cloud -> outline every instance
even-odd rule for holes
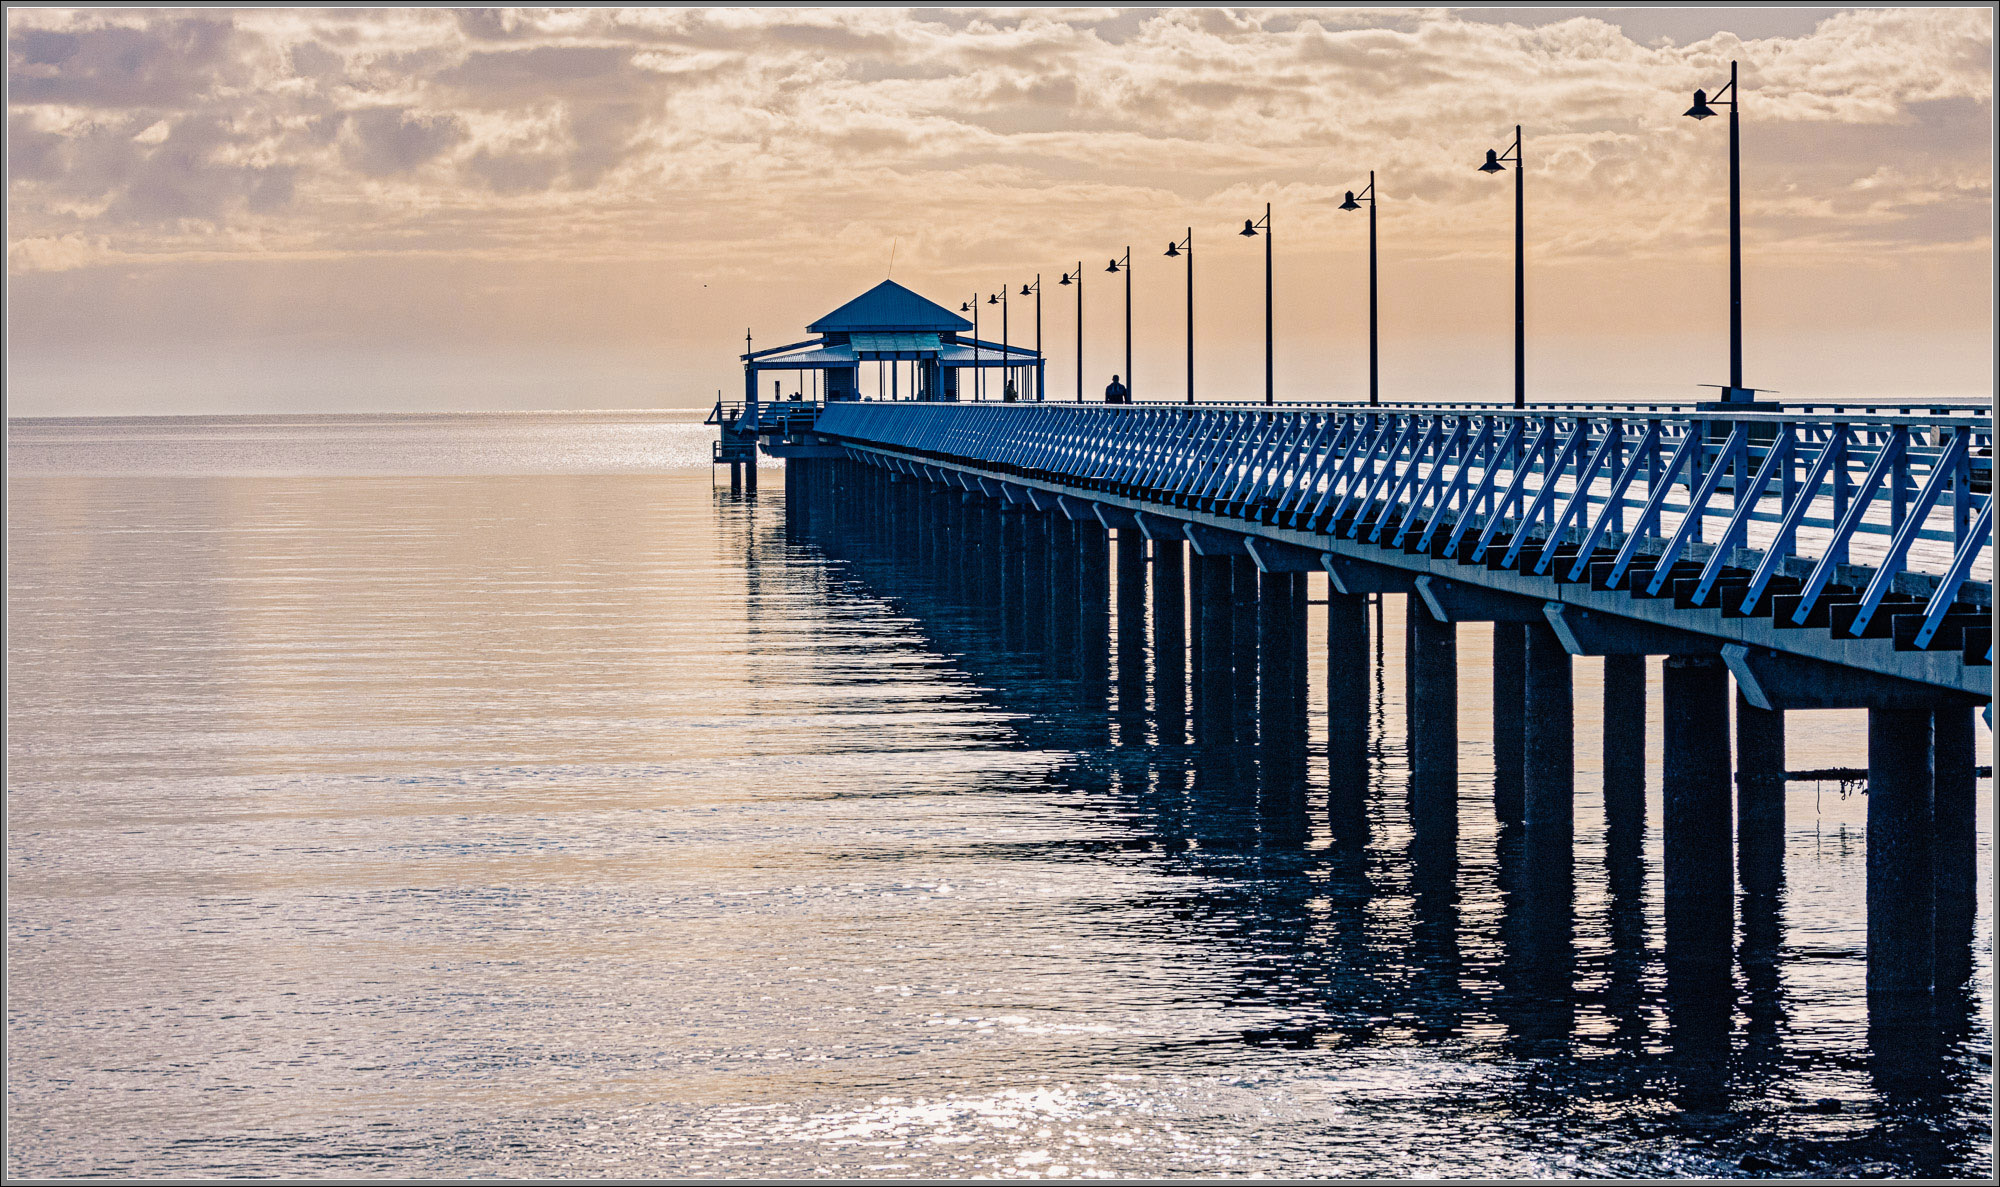
[[[347,118],[351,136],[342,153],[348,164],[366,177],[379,178],[406,173],[429,162],[467,140],[465,121],[452,113],[430,113],[398,108],[377,108],[353,113]]]
[[[241,81],[244,71],[233,23],[226,19],[163,17],[142,27],[80,24],[74,29],[18,28],[8,37],[10,100],[14,105],[52,103],[89,107],[188,107],[210,96],[219,85]]]
[[[88,237],[77,234],[57,237],[20,239],[10,243],[8,249],[8,268],[10,273],[59,272],[113,262],[121,258],[103,237]]]

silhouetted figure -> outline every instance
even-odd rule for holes
[[[1008,378],[1005,383],[1003,390],[1003,402],[1016,402],[1018,398],[1018,392],[1014,379]]]
[[[1115,373],[1112,380],[1105,390],[1105,403],[1110,404],[1130,404],[1130,393],[1126,386],[1120,382],[1120,377]]]

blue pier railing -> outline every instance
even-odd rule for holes
[[[1088,491],[1526,573],[1746,616],[1773,616],[1781,626],[1827,625],[1831,590],[1848,591],[1830,628],[1837,638],[1884,637],[1883,606],[1893,604],[1910,638],[1897,637],[1897,647],[1929,648],[1948,624],[1950,641],[1990,608],[1992,418],[1984,405],[1547,405],[1518,409],[1492,406],[988,405],[856,402],[828,404],[813,429],[821,438]]]

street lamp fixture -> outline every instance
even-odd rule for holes
[[[1079,260],[1073,271],[1065,273],[1060,281],[1061,285],[1067,286],[1072,284],[1076,285],[1076,348],[1077,360],[1076,383],[1076,401],[1080,403],[1083,399],[1083,317],[1082,266]]]
[[[1128,244],[1122,256],[1109,261],[1107,272],[1115,274],[1123,271],[1125,278],[1125,296],[1124,313],[1125,317],[1124,360],[1125,369],[1123,379],[1127,393],[1127,402],[1131,401],[1134,385],[1132,377],[1131,294],[1131,265],[1130,248]]]
[[[1187,371],[1186,400],[1191,404],[1195,402],[1193,316],[1194,309],[1192,273],[1193,269],[1191,237],[1191,226],[1182,241],[1170,242],[1164,254],[1170,258],[1185,257],[1187,265],[1186,367]]]
[[[1730,246],[1730,381],[1724,395],[1725,402],[1749,402],[1755,393],[1743,387],[1742,368],[1740,152],[1737,72],[1738,64],[1732,60],[1730,81],[1711,97],[1702,88],[1693,92],[1694,103],[1684,114],[1699,121],[1717,113],[1712,105],[1726,103],[1729,109],[1729,224]]]
[[[1484,173],[1502,173],[1504,162],[1515,164],[1515,267],[1514,290],[1515,320],[1513,404],[1518,408],[1525,407],[1524,262],[1524,216],[1522,138],[1521,126],[1517,125],[1513,145],[1502,153],[1487,149],[1485,162],[1477,167]]]
[[[1272,269],[1272,253],[1271,208],[1268,203],[1262,220],[1247,219],[1240,234],[1246,237],[1256,237],[1261,229],[1265,242],[1265,304],[1266,308],[1265,377],[1265,401],[1266,405],[1274,403]]]
[[[1377,298],[1378,262],[1376,224],[1376,197],[1375,174],[1371,169],[1368,184],[1360,194],[1348,190],[1339,209],[1347,211],[1358,210],[1364,201],[1369,212],[1369,405],[1379,404],[1378,305]]]
[[[1036,300],[1035,329],[1035,348],[1038,361],[1035,399],[1039,402],[1046,396],[1041,386],[1045,375],[1045,367],[1040,361],[1042,357],[1042,327],[1041,278],[1038,273],[1032,285],[1023,283],[1019,296],[1035,295]]]

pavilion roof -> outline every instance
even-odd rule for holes
[[[885,281],[810,324],[807,329],[814,333],[862,332],[883,333],[903,332],[920,333],[956,332],[973,328],[970,321],[890,280]]]

